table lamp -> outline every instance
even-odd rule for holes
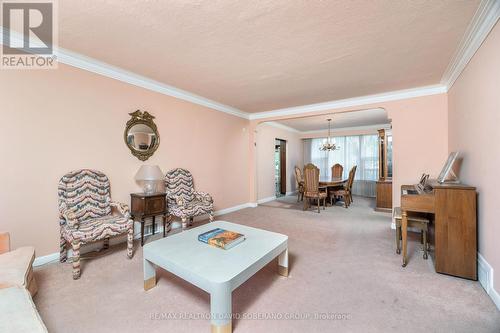
[[[158,181],[163,180],[164,175],[161,170],[158,166],[148,165],[142,165],[138,171],[135,176],[135,180],[142,183],[144,193],[147,194],[155,193],[157,190],[157,185]]]

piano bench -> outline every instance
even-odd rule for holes
[[[428,259],[428,253],[429,245],[427,237],[428,231],[428,227],[430,220],[424,215],[416,213],[409,212],[407,216],[408,228],[413,228],[418,229],[421,233],[423,248],[423,259]],[[394,207],[393,218],[395,219],[396,227],[396,253],[399,254],[401,253],[401,239],[402,233],[401,228],[402,216],[401,207]]]

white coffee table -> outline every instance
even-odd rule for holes
[[[287,236],[280,234],[246,226],[223,221],[215,221],[147,244],[143,246],[144,264],[144,289],[148,290],[156,286],[155,266],[161,267],[209,293],[211,306],[211,332],[232,332],[231,319],[232,310],[231,301],[231,292],[248,279],[271,261],[278,256],[278,274],[288,277],[288,261]],[[198,235],[216,228],[220,228],[240,233],[245,235],[246,240],[228,250],[219,249],[198,241]]]

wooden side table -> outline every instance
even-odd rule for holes
[[[131,214],[134,221],[137,219],[141,224],[141,246],[144,246],[144,229],[145,219],[152,216],[152,234],[155,235],[155,217],[159,215],[163,215],[163,236],[165,238],[166,232],[170,231],[170,221],[168,217],[168,210],[166,197],[166,193],[154,193],[150,194],[140,193],[131,193]]]

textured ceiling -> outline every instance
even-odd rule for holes
[[[314,116],[290,119],[275,121],[275,122],[292,128],[299,131],[305,131],[328,130],[328,124],[327,119],[332,119],[332,123],[331,125],[332,129],[349,128],[375,125],[388,124],[390,123],[386,110],[382,109],[372,109],[368,110],[364,110],[352,112],[331,114],[329,115]]]
[[[62,47],[248,112],[255,112],[353,97],[438,83],[479,4],[478,0],[459,1],[453,0],[364,0],[325,1],[283,0],[252,1],[150,0],[65,0],[59,2],[59,42]]]

